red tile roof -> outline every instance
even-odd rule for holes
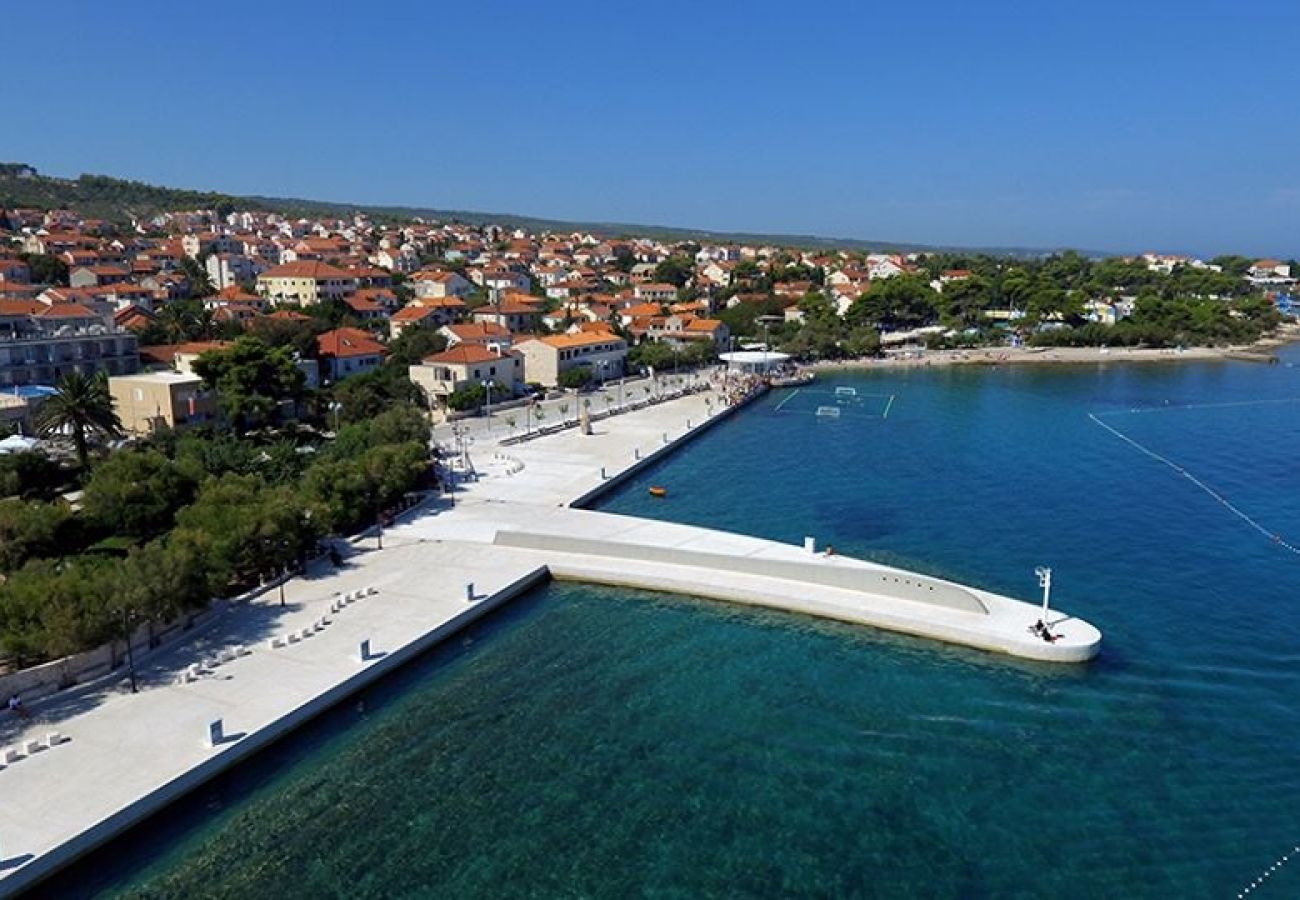
[[[395,313],[392,317],[392,321],[401,323],[414,322],[418,322],[437,313],[437,309],[432,307],[416,306],[411,305],[403,308]]]
[[[443,352],[425,357],[422,362],[432,364],[475,364],[499,360],[505,358],[509,358],[495,352],[482,345],[467,343],[462,343]]]
[[[510,334],[508,329],[495,323],[487,322],[485,323],[465,323],[445,326],[446,330],[456,337],[457,341],[466,342],[483,341],[487,340],[509,338]]]
[[[78,303],[57,303],[46,307],[35,315],[40,318],[98,318],[98,314]]]
[[[379,355],[385,355],[388,350],[367,332],[353,328],[341,328],[321,334],[317,338],[318,352],[323,356],[331,356],[337,358],[346,358]]]
[[[286,263],[263,272],[258,278],[308,278],[316,280],[339,279],[354,279],[354,273],[347,271],[317,260],[306,260]]]

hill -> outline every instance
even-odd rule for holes
[[[0,209],[11,207],[50,209],[71,209],[87,217],[122,223],[168,211],[215,209],[224,214],[239,209],[274,212],[293,217],[343,217],[360,211],[378,221],[393,222],[416,218],[460,222],[473,225],[493,224],[535,232],[588,232],[611,237],[642,236],[660,240],[723,243],[766,244],[814,249],[837,249],[902,252],[967,251],[1003,256],[1041,256],[1055,251],[1043,248],[1003,247],[966,248],[800,234],[773,234],[711,231],[694,228],[623,223],[565,221],[501,213],[254,196],[237,196],[218,192],[171,188],[95,174],[83,174],[73,180],[42,175],[34,167],[21,163],[0,163]]]

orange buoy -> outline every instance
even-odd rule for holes
[[[662,498],[667,496],[667,488],[660,486],[651,486],[648,493],[652,496]]]

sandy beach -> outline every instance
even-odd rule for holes
[[[1268,362],[1277,348],[1300,340],[1300,326],[1286,326],[1273,336],[1249,345],[1214,347],[1156,348],[1142,347],[1005,347],[957,350],[922,350],[894,353],[884,357],[818,362],[808,365],[809,369],[864,368],[907,368],[964,365],[1060,364],[1094,364],[1124,362],[1185,362],[1227,359]]]

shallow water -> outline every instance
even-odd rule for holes
[[[1233,896],[1300,841],[1296,747],[1300,732],[1300,624],[1294,616],[1300,560],[1169,466],[1144,455],[1091,421],[1089,412],[1203,481],[1271,533],[1300,544],[1300,367],[1221,364],[921,370],[830,375],[798,394],[779,390],[630,483],[603,508],[752,533],[797,544],[808,534],[846,554],[865,556],[1035,599],[1034,565],[1055,568],[1054,605],[1095,622],[1105,634],[1101,658],[1086,666],[1044,666],[795,616],[634,592],[558,584],[537,592],[416,665],[262,757],[72,872],[54,888],[73,893],[106,890],[141,896],[625,896],[919,896],[960,897]],[[1279,870],[1253,897],[1300,894],[1300,860]],[[669,487],[666,501],[647,496],[651,482]]]

